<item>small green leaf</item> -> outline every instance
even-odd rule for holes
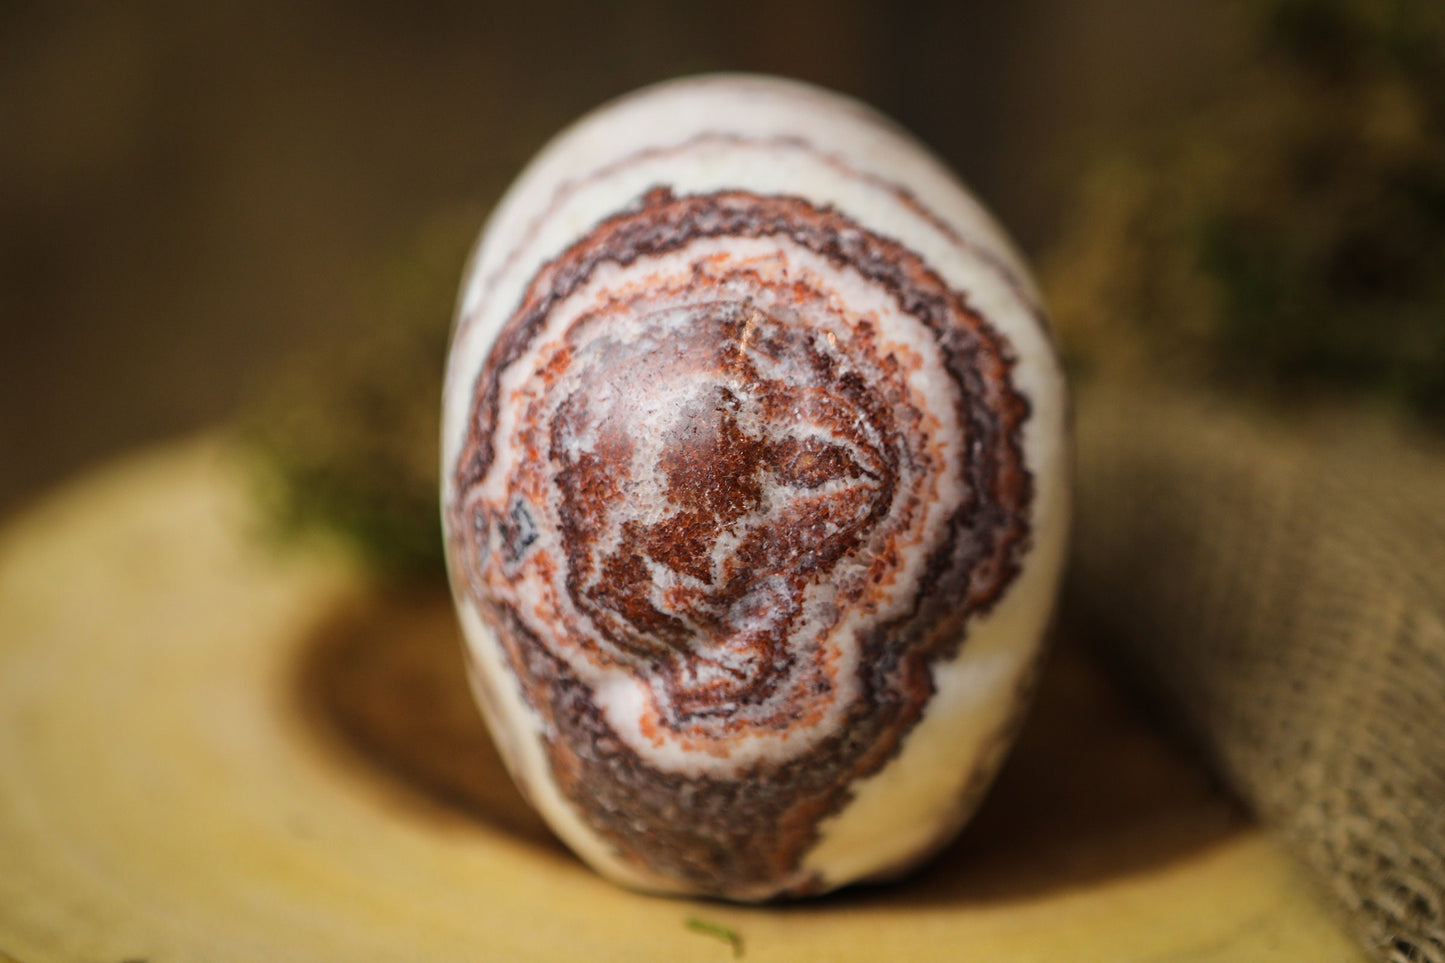
[[[734,958],[741,958],[743,954],[743,940],[739,933],[733,929],[713,922],[694,917],[686,920],[685,925],[689,930],[711,936],[727,942],[731,945]]]

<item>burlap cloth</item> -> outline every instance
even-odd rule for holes
[[[1081,392],[1078,411],[1078,522],[1069,598],[1124,665],[1203,748],[1228,784],[1281,834],[1347,911],[1363,944],[1381,960],[1445,962],[1445,450],[1358,415],[1269,415],[1178,389],[1089,388]]]

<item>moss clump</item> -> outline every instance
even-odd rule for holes
[[[304,356],[241,416],[239,434],[255,468],[258,494],[274,531],[284,539],[319,532],[341,537],[386,576],[405,578],[441,578],[444,570],[438,502],[440,393],[453,302],[465,255],[480,218],[467,214],[433,228],[408,253],[394,261],[363,300],[368,321],[359,322],[355,337],[337,348]]]
[[[1279,391],[1321,391],[1386,397],[1439,426],[1445,426],[1445,7],[1430,0],[1270,0],[1250,8],[1260,54],[1252,67],[1224,84],[1218,98],[1193,118],[1100,164],[1083,186],[1081,202],[1046,266],[1048,284],[1072,353],[1092,367],[1167,366],[1221,382]]]

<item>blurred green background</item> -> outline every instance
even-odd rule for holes
[[[0,516],[28,503],[47,485],[135,445],[225,420],[246,400],[266,393],[294,355],[341,355],[387,298],[407,298],[404,274],[419,247],[444,279],[460,272],[460,246],[522,163],[560,126],[614,94],[680,73],[734,68],[792,75],[858,95],[897,118],[945,156],[1033,255],[1052,245],[1092,158],[1144,130],[1186,119],[1233,86],[1258,56],[1247,9],[1217,0],[1032,0],[905,4],[850,2],[435,3],[244,0],[84,3],[10,1],[0,5]]]

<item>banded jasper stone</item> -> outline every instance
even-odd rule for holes
[[[465,276],[445,383],[443,502],[450,570],[478,700],[516,783],[564,841],[602,873],[633,888],[749,900],[805,895],[908,870],[949,840],[972,812],[1000,760],[1028,694],[1055,591],[1067,524],[1065,393],[1060,368],[1031,279],[993,221],[931,154],[859,103],[776,78],[721,76],[674,81],[624,98],[593,113],[555,139],[519,178],[491,218]]]

